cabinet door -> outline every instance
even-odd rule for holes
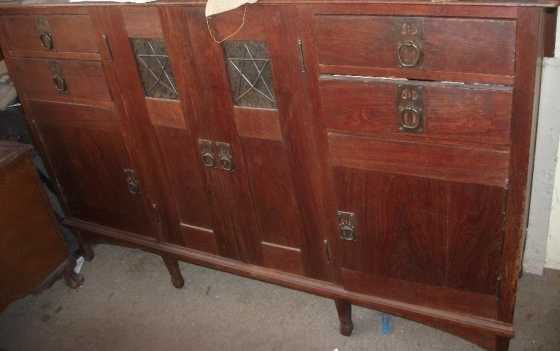
[[[343,283],[348,289],[412,303],[458,310],[488,317],[495,317],[499,267],[503,242],[506,192],[509,164],[508,137],[511,102],[511,89],[470,86],[442,83],[408,82],[344,77],[321,77],[319,82],[325,123],[329,146],[328,152],[333,180],[339,232],[337,259]],[[422,111],[422,115],[406,116],[407,110],[398,108],[403,103],[412,111]],[[416,127],[404,128],[416,118]],[[452,125],[464,124],[462,128],[448,128]]]
[[[163,168],[168,188],[165,196],[169,201],[171,228],[176,234],[181,245],[214,254],[222,253],[226,256],[237,257],[230,244],[220,228],[216,228],[211,204],[213,188],[207,184],[202,163],[199,157],[196,124],[196,117],[190,104],[191,97],[185,91],[197,82],[185,71],[185,60],[182,47],[188,44],[184,26],[173,14],[183,12],[170,10],[170,14],[156,8],[123,7],[113,21],[114,26],[112,34],[113,40],[120,38],[119,61],[115,67],[117,75],[126,77],[122,89],[133,93],[135,102],[141,105],[138,111],[146,116],[159,150],[158,156],[160,164]]]
[[[45,150],[47,159],[62,190],[62,194],[69,210],[68,216],[78,219],[142,235],[152,236],[153,232],[149,218],[146,214],[141,186],[128,154],[121,131],[119,119],[111,107],[106,108],[74,104],[32,101],[28,104],[33,121]]]
[[[201,117],[198,122],[200,136],[216,142],[217,166],[207,169],[210,178],[220,183],[225,194],[222,215],[230,216],[230,229],[238,240],[244,257],[250,262],[287,272],[326,279],[323,244],[318,201],[313,197],[312,180],[317,175],[313,165],[315,141],[306,85],[307,75],[300,52],[302,43],[298,40],[297,11],[294,7],[261,6],[255,5],[215,16],[206,22],[202,9],[189,9],[186,13],[189,37],[188,49],[198,81],[197,89],[192,94]],[[222,156],[232,153],[233,166],[221,163]],[[236,31],[243,19],[245,24],[231,39],[223,40],[227,35]],[[221,152],[225,143],[229,151]]]

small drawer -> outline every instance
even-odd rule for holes
[[[21,92],[29,98],[66,101],[110,102],[112,100],[100,62],[92,61],[58,60],[34,59],[14,59],[12,67],[17,87]]]
[[[515,65],[515,48],[516,26],[513,20],[499,20],[423,17],[407,17],[352,15],[316,15],[314,22],[314,28],[319,62],[323,73],[334,73],[388,77],[392,76],[418,79],[423,78],[435,80],[464,81],[478,81],[502,83],[511,83]]]
[[[8,15],[2,17],[2,23],[7,39],[7,47],[11,50],[22,51],[26,54],[35,51],[39,53],[50,52],[97,52],[96,35],[90,18],[86,15]]]
[[[331,130],[361,134],[373,134],[378,136],[404,140],[434,139],[454,141],[458,143],[469,144],[510,145],[512,97],[511,87],[449,83],[332,76],[322,75],[320,82],[320,91],[322,103],[322,117],[327,128]]]

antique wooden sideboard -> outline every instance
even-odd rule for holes
[[[204,2],[175,1],[138,5],[46,3],[1,5],[1,45],[26,110],[26,116],[65,205],[67,224],[79,232],[81,244],[90,259],[94,256],[89,243],[102,239],[139,247],[161,255],[176,287],[184,285],[177,259],[335,299],[343,335],[352,334],[351,304],[361,305],[424,323],[464,338],[488,350],[506,350],[513,333],[513,314],[526,224],[541,58],[553,50],[556,15],[555,1],[421,1],[263,0],[259,3],[205,19]]]

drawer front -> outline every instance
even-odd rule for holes
[[[481,148],[423,143],[393,141],[335,133],[330,132],[328,137],[330,165],[334,167],[343,167],[392,174],[405,175],[449,181],[493,186],[507,188],[510,155],[508,151],[503,151]]]
[[[327,128],[339,131],[366,134],[405,140],[445,140],[468,144],[509,145],[510,141],[512,98],[512,91],[510,87],[455,84],[365,78],[333,77],[323,76],[320,82],[320,90],[322,102],[322,117]]]
[[[47,52],[97,52],[96,35],[89,16],[83,15],[53,15],[39,16],[17,15],[12,15],[8,16],[3,16],[2,21],[8,42],[7,46],[13,50]]]
[[[95,61],[51,60],[37,59],[14,59],[13,64],[15,80],[19,89],[30,98],[43,99],[51,99],[65,101],[72,101],[111,102],[111,97],[105,79],[104,73],[101,64]]]
[[[410,73],[418,74],[429,71],[433,74],[456,73],[497,76],[514,76],[516,26],[514,21],[502,20],[414,17],[337,15],[316,15],[314,25],[319,64],[333,73],[343,73],[348,72],[359,73],[360,69],[372,75],[371,69],[385,70],[378,74],[406,76]],[[436,78],[442,80],[460,80],[456,74],[447,79],[442,76]],[[484,81],[484,77],[476,77]]]

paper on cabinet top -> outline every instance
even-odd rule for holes
[[[213,15],[225,12],[239,7],[245,4],[249,3],[254,4],[259,0],[207,0],[205,12],[206,16],[209,17]]]

